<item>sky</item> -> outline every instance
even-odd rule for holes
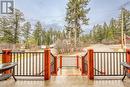
[[[15,7],[21,10],[24,14],[25,18],[33,24],[34,23],[38,20],[42,22],[42,24],[49,25],[55,25],[63,27],[65,24],[66,6],[68,0],[15,0]],[[109,22],[111,18],[118,18],[120,11],[120,7],[125,3],[129,1],[130,1],[130,0],[90,0],[90,1],[87,7],[90,8],[89,14],[86,14],[89,19],[89,25],[85,26],[83,26],[83,30],[86,32],[89,32],[92,28],[94,25],[99,24],[103,24],[105,22]],[[125,6],[124,7],[130,10],[130,3]]]

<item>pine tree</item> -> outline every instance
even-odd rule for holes
[[[26,22],[26,24],[25,22],[22,28],[22,35],[24,39],[25,47],[26,48],[28,49],[29,47],[29,39],[31,35],[31,26],[30,22]]]
[[[35,25],[35,28],[33,29],[35,29],[33,33],[33,34],[35,41],[36,45],[40,46],[41,44],[42,46],[42,39],[43,29],[41,24],[39,20]]]
[[[123,8],[123,15],[124,27],[124,33],[128,35],[130,35],[130,11],[126,10],[128,9]],[[121,20],[121,15],[120,18]],[[121,21],[120,22],[121,24]]]
[[[74,41],[75,39],[75,47],[77,42],[77,37],[78,39],[82,30],[81,27],[83,25],[87,25],[88,24],[88,20],[89,20],[86,15],[89,11],[89,9],[87,9],[87,7],[89,0],[69,0],[68,4],[67,5],[67,11],[66,18],[67,26],[66,24],[67,32],[69,32],[68,35],[69,33],[69,38],[73,39]]]
[[[21,25],[20,27],[21,24],[24,20],[24,16],[22,12],[19,11],[21,10],[15,9],[15,13],[11,15],[10,15],[9,19],[11,20],[11,23],[13,31],[13,39],[14,41],[13,42],[14,44],[19,43],[19,39],[21,30]]]
[[[1,37],[1,41],[5,43],[13,43],[13,35],[10,23],[10,21],[7,16],[4,16],[0,18],[0,27],[1,33],[0,31]]]

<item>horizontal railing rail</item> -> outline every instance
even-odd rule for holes
[[[63,58],[70,58],[68,57],[72,58],[76,58],[76,55],[69,55],[71,56],[67,55],[62,55]]]
[[[123,68],[120,63],[122,62],[126,62],[126,52],[94,52],[94,75],[97,76],[122,76],[123,74]]]

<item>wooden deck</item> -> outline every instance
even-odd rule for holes
[[[35,78],[35,80],[31,78],[33,80],[24,80],[26,79],[19,80],[19,78],[17,82],[16,83],[12,77],[11,79],[4,81],[0,81],[0,87],[130,87],[130,79],[126,78],[123,83],[121,80],[122,77],[114,77],[116,78],[108,77],[110,78],[106,77],[96,77],[95,80],[91,81],[92,80],[88,80],[87,76],[80,76],[80,74],[78,74],[79,71],[75,69],[65,69],[64,67],[64,69],[60,71],[59,70],[58,76],[53,76],[52,75],[51,80],[46,81],[42,80],[43,78],[38,80],[38,79]],[[70,74],[65,74],[65,73],[69,73]],[[111,80],[109,79],[112,78]],[[62,73],[60,72],[62,71]]]

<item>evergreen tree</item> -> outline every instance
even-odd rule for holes
[[[27,23],[24,23],[22,30],[22,35],[24,39],[25,47],[25,48],[29,48],[29,39],[31,35],[31,26],[30,22],[25,22]]]
[[[89,20],[86,15],[89,11],[89,9],[87,9],[87,6],[89,1],[87,0],[69,0],[68,4],[67,5],[67,10],[66,19],[67,25],[66,28],[68,33],[69,31],[68,35],[69,33],[69,38],[73,37],[72,38],[74,41],[75,39],[75,46],[77,42],[77,38],[79,38],[79,36],[82,30],[81,27],[83,24],[87,25],[88,24],[88,20]]]
[[[0,18],[0,27],[1,33],[0,31],[1,37],[1,41],[5,43],[13,43],[13,35],[10,23],[10,21],[7,16],[4,16]]]
[[[41,24],[39,20],[35,25],[34,31],[33,34],[35,41],[36,45],[40,46],[41,44],[42,46],[42,41],[43,43],[42,38],[43,34],[42,36],[43,32],[43,29]]]
[[[14,44],[19,43],[19,39],[21,30],[21,25],[20,27],[21,24],[24,20],[24,16],[22,12],[19,11],[21,10],[15,9],[15,13],[11,15],[10,15],[9,19],[11,20],[11,23],[13,31],[13,42]]]
[[[123,19],[122,18],[120,13],[120,15],[119,19],[120,19],[120,25],[122,21],[121,20],[123,20],[123,21],[124,27],[124,33],[128,35],[130,35],[130,11],[126,10],[128,9],[123,8],[122,11],[123,9]]]

